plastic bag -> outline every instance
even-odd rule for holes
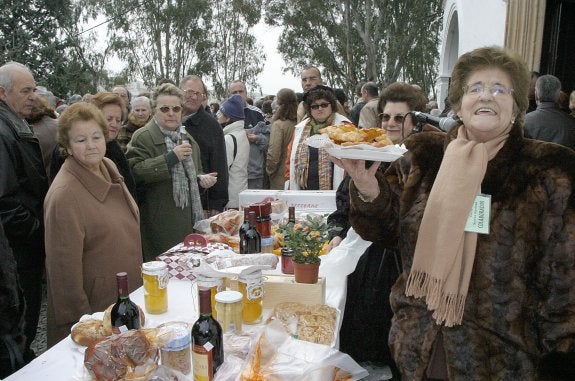
[[[278,381],[282,380],[289,381],[311,381],[358,380],[368,375],[367,371],[360,366],[349,356],[335,349],[325,345],[311,343],[292,338],[286,332],[282,324],[277,320],[273,320],[265,326],[256,344],[252,349],[240,376],[240,381],[264,381],[271,380]]]

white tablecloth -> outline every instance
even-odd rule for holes
[[[74,381],[83,380],[86,373],[83,366],[84,351],[85,347],[78,346],[68,336],[22,369],[5,379],[5,381],[50,381],[54,380],[63,381],[73,380]],[[351,229],[345,239],[340,246],[327,255],[322,257],[322,264],[320,268],[320,276],[326,276],[326,304],[339,309],[343,315],[345,304],[347,275],[353,271],[360,257],[370,243],[363,240]],[[171,279],[168,286],[168,311],[160,315],[146,314],[146,327],[155,327],[162,323],[170,321],[182,321],[193,323],[198,318],[197,304],[197,291],[192,292],[192,281]],[[142,286],[130,295],[132,301],[139,305],[144,307],[144,297]],[[278,268],[264,273],[281,273],[279,264]],[[101,318],[102,312],[94,316]],[[246,326],[247,330],[251,326]]]

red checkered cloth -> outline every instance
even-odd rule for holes
[[[207,246],[194,246],[186,247],[182,242],[156,258],[157,260],[165,262],[168,267],[168,273],[170,278],[175,278],[180,280],[185,279],[194,280],[195,278],[191,271],[185,264],[186,261],[191,254],[198,254],[198,253],[207,255],[215,250],[231,249],[228,245],[221,243],[208,243]]]

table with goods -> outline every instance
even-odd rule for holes
[[[324,250],[326,235],[306,228],[317,229],[325,215],[289,212],[286,204],[267,201],[243,206],[244,211],[227,211],[196,226],[202,234],[191,234],[180,244],[142,267],[144,285],[127,296],[125,273],[118,274],[118,302],[107,310],[82,317],[70,335],[6,380],[247,380],[358,380],[368,375],[351,357],[338,351],[338,334],[345,302],[345,279],[369,243],[362,240],[352,230],[340,247],[321,257],[318,279],[309,283],[297,283],[292,274],[297,251],[305,247],[311,253],[313,246],[298,246],[295,237],[298,230],[304,230],[304,235],[321,238],[316,255]],[[95,330],[104,337],[78,337],[78,332],[87,322],[99,325]],[[278,241],[285,244],[291,242],[296,249],[278,246]],[[115,333],[109,337],[104,330],[109,324]],[[128,303],[136,304],[136,320]]]

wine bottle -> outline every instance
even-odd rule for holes
[[[196,381],[212,381],[215,374],[224,361],[223,336],[221,325],[212,317],[211,298],[211,294],[210,289],[199,289],[200,307],[200,315],[198,319],[194,324],[191,331],[192,345],[193,379]]]
[[[111,310],[111,321],[113,333],[118,334],[131,329],[140,329],[140,319],[138,306],[130,300],[128,289],[128,277],[126,272],[121,272],[116,274],[117,285],[118,289],[118,298],[116,303]]]
[[[248,215],[249,227],[248,229],[240,240],[240,254],[252,254],[261,252],[261,237],[256,228],[256,215],[255,211],[250,211]]]
[[[246,207],[248,208],[244,208],[244,220],[239,229],[239,235],[240,241],[241,241],[245,234],[245,233],[249,228],[249,212],[251,211],[251,207]]]
[[[179,138],[178,139],[178,145],[180,145],[184,143],[189,143],[189,139],[186,131],[184,126],[180,126],[179,134],[180,134]]]
[[[295,223],[295,208],[294,206],[290,206],[288,209],[288,223],[296,224]]]

